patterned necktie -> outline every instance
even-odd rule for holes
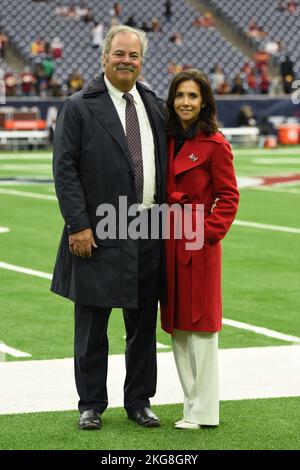
[[[134,168],[135,175],[135,185],[137,197],[137,202],[140,203],[143,201],[143,170],[142,149],[140,129],[139,124],[137,112],[134,103],[133,97],[130,93],[126,92],[123,95],[123,97],[126,101],[125,120],[126,124],[126,137]]]

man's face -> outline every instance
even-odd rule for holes
[[[105,73],[109,81],[117,88],[121,91],[129,91],[134,85],[140,73],[142,64],[141,44],[139,38],[134,33],[128,32],[121,32],[114,37],[112,41],[110,50],[108,54],[104,54],[103,61],[103,65],[105,69]]]

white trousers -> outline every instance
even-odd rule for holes
[[[196,332],[178,330],[174,329],[172,337],[173,352],[179,377],[184,393],[184,403],[183,420],[202,425],[219,425],[219,384],[218,361],[218,333]]]

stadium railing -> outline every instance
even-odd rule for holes
[[[10,149],[17,150],[21,148],[25,148],[32,147],[32,148],[45,147],[49,145],[49,130],[41,130],[39,131],[0,131],[0,149]]]

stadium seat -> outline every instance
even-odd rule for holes
[[[163,31],[148,33],[149,43],[149,51],[145,59],[143,74],[147,82],[156,90],[159,95],[165,97],[171,77],[167,72],[169,64],[173,61],[182,65],[190,64],[201,69],[209,75],[217,62],[225,70],[229,83],[246,60],[245,56],[219,33],[214,27],[196,29],[193,25],[193,20],[199,13],[191,4],[184,0],[177,0],[173,7],[171,20],[167,22],[164,17],[164,2],[160,0],[132,0],[128,2],[122,2],[121,22],[125,22],[132,14],[139,27],[145,21],[149,26],[154,17],[159,18]],[[5,19],[4,29],[27,62],[34,64],[37,58],[31,55],[31,45],[39,36],[50,41],[58,36],[64,45],[62,58],[56,61],[56,75],[64,81],[72,71],[81,70],[86,83],[101,70],[100,51],[91,49],[91,33],[92,23],[86,23],[57,15],[55,9],[62,5],[75,5],[74,0],[53,0],[49,2],[35,2],[28,0],[1,0],[1,14]],[[212,4],[227,17],[229,21],[237,21],[237,27],[245,31],[253,15],[259,11],[259,17],[264,30],[266,27],[267,9],[264,5],[274,3],[269,0],[258,10],[256,1],[244,3],[240,0],[212,0]],[[113,4],[112,0],[88,0],[84,3],[90,7],[96,20],[103,23],[106,32],[110,24],[109,12]],[[171,43],[170,38],[176,30],[182,34],[183,44],[179,47]],[[280,37],[288,33],[290,38],[298,37],[300,33],[280,32]],[[293,54],[298,56],[294,46]],[[277,24],[282,28],[282,21]]]

